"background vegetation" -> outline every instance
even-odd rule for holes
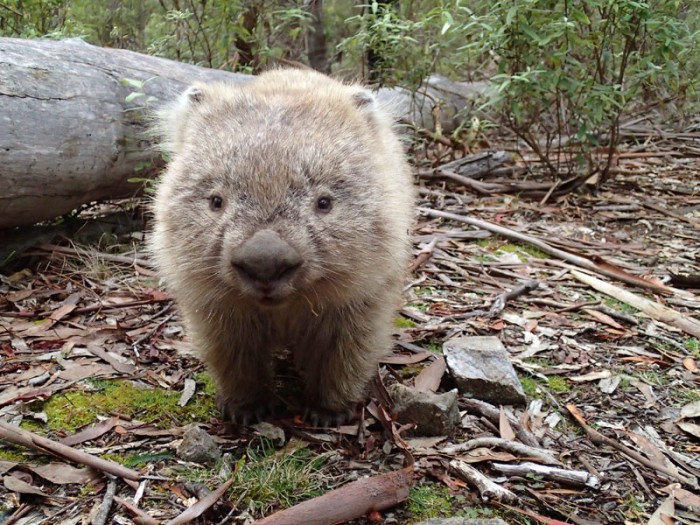
[[[456,80],[489,80],[494,86],[493,96],[487,102],[491,121],[512,133],[541,160],[549,172],[558,176],[602,174],[607,175],[624,121],[653,111],[655,118],[667,125],[684,126],[695,113],[700,65],[700,2],[689,0],[390,0],[379,1],[315,0],[8,0],[0,3],[0,35],[33,38],[80,37],[93,44],[129,49],[214,68],[255,72],[272,65],[302,63],[343,77],[358,78],[380,85],[397,85],[417,89],[430,73],[439,73]]]

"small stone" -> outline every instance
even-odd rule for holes
[[[481,337],[475,336],[457,338],[444,343],[443,351],[449,370],[455,381],[460,392],[466,396],[498,405],[526,405],[526,396],[510,361],[508,352],[497,337],[489,336]]]
[[[454,517],[450,518],[433,518],[413,524],[414,525],[508,525],[508,523],[499,518],[482,519],[480,518],[471,518]]]
[[[260,435],[270,440],[274,444],[279,447],[283,446],[285,443],[285,434],[283,429],[267,422],[261,422],[251,426]]]
[[[459,422],[459,413],[457,403],[457,391],[453,390],[443,394],[424,393],[396,382],[387,389],[394,403],[398,419],[401,423],[414,423],[418,426],[411,434],[416,435],[435,436],[452,433]]]
[[[204,430],[195,425],[191,425],[184,433],[183,438],[176,451],[178,457],[185,461],[204,464],[213,463],[221,457],[221,452],[219,448],[208,433]]]

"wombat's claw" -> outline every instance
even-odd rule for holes
[[[252,402],[240,404],[229,401],[220,404],[223,419],[231,422],[237,425],[246,426],[260,422],[265,418],[269,416],[274,416],[275,410],[273,403],[257,402]]]
[[[348,409],[334,410],[323,408],[306,408],[303,415],[303,419],[308,422],[314,427],[324,427],[329,428],[341,426],[352,418],[352,411]]]

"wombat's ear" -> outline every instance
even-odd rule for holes
[[[373,94],[364,88],[359,88],[358,90],[352,93],[351,98],[352,102],[365,117],[368,123],[373,126],[377,124],[379,116],[379,110],[378,105]]]
[[[368,91],[364,89],[361,89],[352,94],[352,99],[354,104],[360,109],[364,109],[371,110],[375,103],[375,99],[373,95]]]
[[[209,92],[208,87],[200,82],[189,87],[175,100],[157,112],[153,133],[158,136],[160,149],[170,153],[178,153],[182,151],[190,119],[195,112],[200,110],[206,99]]]

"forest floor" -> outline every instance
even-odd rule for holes
[[[528,406],[500,408],[461,400],[461,426],[452,436],[413,437],[376,398],[364,407],[362,421],[336,429],[311,429],[298,416],[273,419],[255,429],[224,425],[215,407],[213,384],[192,351],[174,305],[149,267],[140,231],[87,246],[75,240],[34,247],[23,259],[24,266],[0,275],[0,419],[52,440],[19,437],[0,425],[0,524],[52,524],[103,523],[186,523],[190,518],[192,523],[245,523],[318,496],[354,480],[407,468],[412,485],[406,501],[356,522],[408,524],[436,516],[500,517],[509,523],[633,524],[700,523],[700,281],[700,168],[696,151],[665,143],[649,144],[617,160],[615,176],[596,193],[579,193],[528,200],[511,195],[477,196],[455,181],[422,181],[419,206],[486,221],[526,236],[517,241],[458,221],[420,215],[415,234],[415,264],[406,289],[407,301],[396,322],[395,358],[381,366],[382,381],[412,384],[430,366],[434,375],[443,343],[459,335],[494,335],[504,343],[527,397]],[[210,434],[223,455],[210,465],[184,461],[175,452],[188,425],[196,422]],[[524,438],[537,450],[544,449],[556,458],[558,468],[584,475],[565,481],[531,467],[542,460],[507,446]],[[459,459],[516,496],[511,502],[480,491],[449,464]],[[591,262],[588,270],[532,244],[532,239]],[[109,475],[83,467],[98,456],[126,468]],[[358,504],[347,494],[333,504],[337,511]],[[73,458],[56,441],[87,454]],[[523,467],[519,472],[505,474],[497,464]],[[453,387],[444,366],[441,391]],[[532,281],[537,283],[518,294],[502,295]],[[498,297],[505,300],[503,309],[491,309]],[[390,497],[403,498],[402,486]]]

